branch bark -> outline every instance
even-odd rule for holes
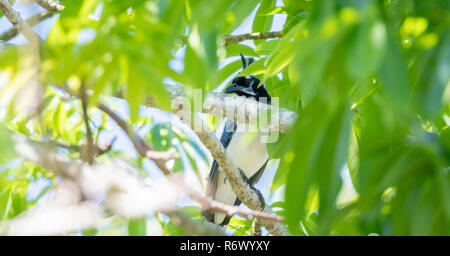
[[[222,38],[223,41],[225,46],[229,45],[230,44],[236,44],[246,40],[261,40],[273,38],[278,38],[283,36],[284,32],[282,31],[278,31],[274,32],[253,32],[245,34],[235,35],[224,35]]]
[[[278,31],[274,32],[254,32],[243,34],[235,35],[225,34],[218,40],[225,46],[232,44],[237,44],[243,41],[248,40],[261,40],[273,38],[278,38],[283,36],[284,32],[282,31]],[[182,45],[186,44],[187,38],[187,36],[180,36],[178,42],[181,46]]]
[[[16,27],[18,31],[24,35],[27,40],[31,43],[36,43],[39,39],[39,37],[32,29],[28,24],[28,23],[23,20],[18,12],[15,11],[9,3],[8,0],[0,0],[0,9],[9,21]]]
[[[26,22],[30,27],[32,27],[37,24],[46,19],[55,15],[55,13],[53,12],[48,11],[44,11],[42,12],[34,15],[27,19]],[[18,35],[19,32],[15,26],[10,29],[4,32],[0,35],[0,40],[8,41]]]
[[[86,93],[85,85],[83,83],[82,85],[79,92],[81,101],[82,109],[82,115],[84,122],[86,130],[86,135],[87,143],[85,149],[85,151],[81,152],[82,154],[82,158],[86,160],[89,164],[92,164],[94,160],[95,156],[94,142],[91,130],[89,123],[90,121],[88,113],[88,97]]]
[[[282,108],[276,109],[270,105],[266,104],[241,96],[219,93],[211,91],[207,93],[202,106],[202,112],[213,115],[225,117],[233,120],[239,123],[248,123],[254,121],[259,114],[265,112],[273,114],[271,122],[267,124],[263,124],[263,128],[273,131],[279,131],[282,133],[287,133],[295,123],[298,117],[298,113]],[[173,100],[172,108],[177,109],[185,102],[184,96],[183,87],[173,84],[167,84],[166,88]],[[147,102],[152,102],[152,100],[148,100]]]
[[[35,0],[35,2],[44,8],[50,11],[55,12],[64,10],[65,7],[62,5],[54,1],[50,0]]]

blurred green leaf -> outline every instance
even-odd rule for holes
[[[260,74],[264,73],[266,70],[265,64],[266,58],[262,58],[258,60],[257,60],[246,68],[241,72],[240,71],[239,76],[243,76]]]
[[[8,128],[3,125],[5,124],[0,123],[0,163],[4,163],[8,161],[17,156],[17,154],[12,150],[11,150],[14,145],[14,143],[11,137],[11,133],[8,129]]]
[[[275,0],[262,0],[260,4],[256,13],[255,19],[253,21],[252,28],[252,32],[259,32],[270,31],[270,29],[272,25],[273,20],[273,16],[261,15],[271,9],[275,6]],[[256,41],[255,43],[257,46],[260,42]]]
[[[392,37],[392,35],[388,35],[387,39],[386,48],[386,58],[383,63],[380,67],[379,71],[380,77],[382,84],[383,89],[388,93],[398,106],[406,106],[410,94],[409,81],[407,71],[406,63],[404,62],[404,58],[397,44]]]
[[[145,236],[146,234],[146,217],[138,219],[133,219],[128,221],[128,234],[131,236]]]
[[[242,63],[240,59],[239,59],[223,67],[218,71],[217,76],[218,74],[218,78],[217,80],[221,82],[228,78],[229,77],[235,72],[236,72],[242,68]]]
[[[375,20],[369,20],[359,26],[354,36],[349,43],[351,45],[349,55],[346,64],[348,72],[356,81],[367,77],[377,70],[384,55],[386,36],[386,29],[381,21]]]
[[[241,44],[230,44],[225,47],[226,51],[226,55],[227,57],[234,56],[239,56],[239,54],[243,54],[245,56],[252,56],[259,57],[259,56],[255,51],[254,49],[248,46]]]

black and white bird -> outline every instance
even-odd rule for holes
[[[237,124],[235,121],[227,119],[222,132],[220,140],[223,145],[227,150],[234,164],[241,169],[247,178],[250,185],[255,184],[260,178],[267,164],[269,158],[266,148],[266,144],[262,142],[261,138],[262,134],[257,130],[249,130],[247,124]],[[228,205],[239,205],[240,201],[232,190],[231,185],[227,182],[225,173],[214,159],[209,175],[206,192],[206,196]],[[260,81],[255,75],[250,76],[239,76],[234,78],[230,86],[226,88],[225,93],[232,93],[269,104],[271,103],[271,98],[264,85],[259,85]],[[207,220],[221,226],[227,225],[232,217],[225,214],[212,212],[207,209],[202,209],[202,216]],[[250,57],[247,64],[243,55],[241,54],[244,69],[249,65],[255,61]]]

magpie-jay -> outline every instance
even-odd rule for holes
[[[261,134],[257,131],[248,131],[246,124],[237,124],[235,121],[227,119],[222,132],[220,140],[223,145],[227,150],[233,162],[245,175],[246,179],[250,185],[255,184],[261,176],[265,168],[269,158],[266,150],[266,146],[261,139]],[[239,205],[240,201],[235,194],[226,179],[226,175],[215,160],[213,161],[208,180],[206,192],[206,196],[223,203],[230,205]],[[234,78],[230,86],[226,88],[225,93],[232,93],[266,103],[271,104],[271,99],[264,85],[259,86],[260,81],[255,75],[250,76],[239,76]],[[232,217],[221,213],[215,213],[206,209],[202,209],[202,216],[207,220],[221,226],[227,225]],[[250,57],[247,64],[243,55],[241,53],[241,58],[244,70],[249,65],[255,61]]]

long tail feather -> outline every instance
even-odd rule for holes
[[[240,54],[243,65],[243,69],[244,69],[248,66],[247,65],[245,58],[242,53]]]

